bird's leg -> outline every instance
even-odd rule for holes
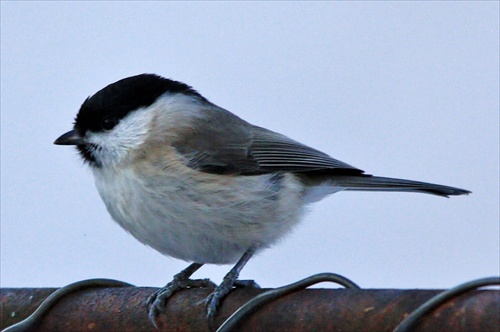
[[[216,285],[208,279],[196,279],[194,280],[190,279],[191,275],[204,265],[203,264],[197,263],[193,263],[174,276],[173,280],[150,296],[147,301],[147,306],[150,320],[154,323],[157,315],[165,310],[167,301],[174,293],[180,290],[195,287],[215,287]]]
[[[260,287],[252,280],[237,280],[239,274],[242,269],[253,255],[255,251],[255,247],[252,247],[246,251],[240,259],[234,266],[226,275],[220,285],[217,286],[213,293],[208,296],[206,300],[207,310],[207,316],[209,324],[210,329],[213,330],[213,319],[217,311],[218,306],[221,300],[232,290],[233,286],[242,287]]]

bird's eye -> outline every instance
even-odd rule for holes
[[[106,117],[102,120],[101,125],[102,129],[108,131],[114,128],[117,123],[117,119],[113,117]]]

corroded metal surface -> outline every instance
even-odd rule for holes
[[[260,308],[238,326],[238,331],[391,331],[411,312],[424,302],[442,291],[435,290],[308,289],[288,295]],[[151,288],[122,287],[89,289],[69,294],[60,300],[43,318],[37,327],[37,331],[208,331],[208,326],[205,317],[204,299],[210,293],[211,289],[193,289],[181,291],[173,296],[168,303],[166,312],[157,318],[158,329],[154,328],[148,318],[145,302],[155,289]],[[415,331],[500,331],[500,290],[478,290],[461,295],[446,303],[430,314],[422,319]],[[1,316],[0,328],[4,328],[20,321],[32,313],[45,298],[56,289],[2,289],[0,294]],[[236,289],[223,302],[215,322],[218,326],[243,304],[265,290],[259,289]]]

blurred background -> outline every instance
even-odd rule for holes
[[[56,137],[72,128],[72,121],[84,99],[115,80],[141,73],[155,73],[190,84],[210,100],[254,124],[280,132],[372,174],[426,181],[469,189],[473,195],[447,199],[423,194],[340,192],[310,207],[310,212],[290,236],[250,261],[240,277],[255,280],[264,287],[276,287],[322,271],[343,274],[365,288],[446,288],[476,278],[499,274],[499,2],[81,2],[27,2],[1,1],[1,287],[58,287],[86,278],[113,278],[144,286],[162,286],[189,263],[160,255],[137,241],[111,220],[94,186],[93,177],[73,148],[52,145]],[[219,281],[231,266],[206,266],[194,275]]]

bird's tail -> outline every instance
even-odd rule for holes
[[[470,191],[463,189],[447,186],[429,183],[410,180],[383,177],[367,175],[355,175],[335,176],[330,178],[334,185],[344,189],[342,190],[361,191],[383,191],[406,192],[414,192],[430,194],[447,197],[449,196],[462,195],[471,193]]]

